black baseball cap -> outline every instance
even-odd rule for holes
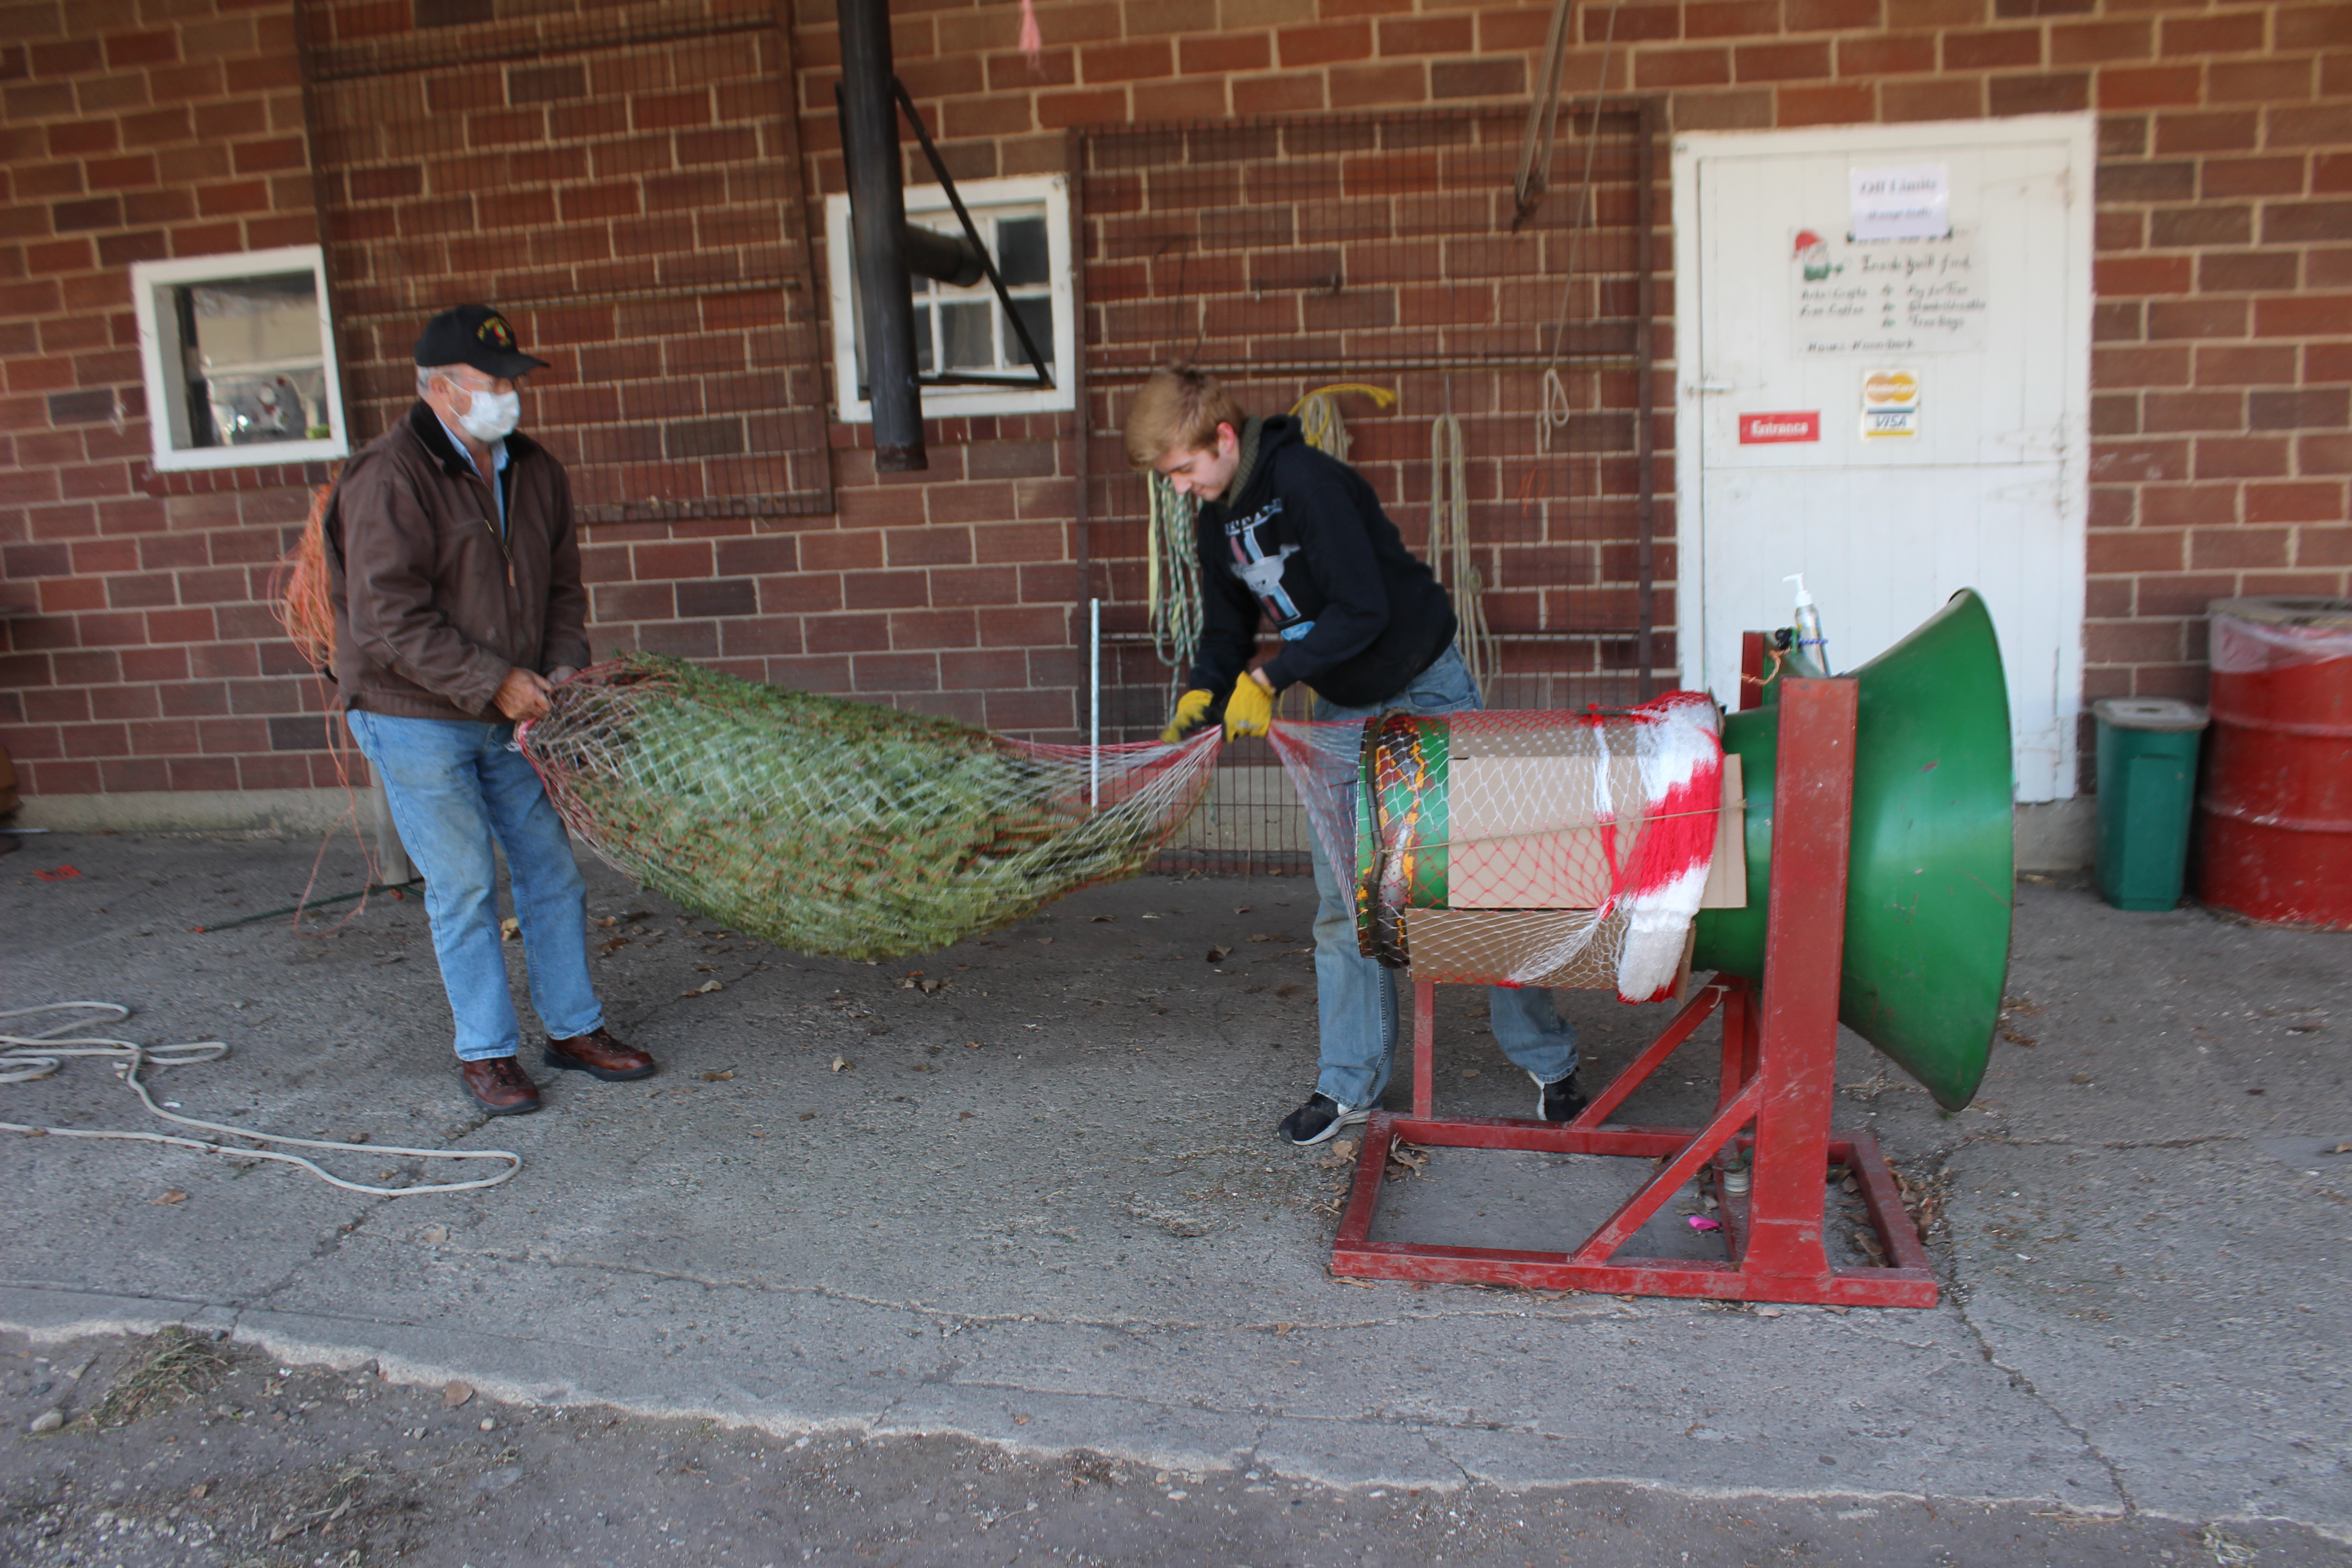
[[[482,304],[464,304],[433,317],[415,343],[415,359],[419,366],[468,365],[496,378],[512,379],[551,363],[519,351],[511,326],[500,311]]]

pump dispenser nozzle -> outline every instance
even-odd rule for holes
[[[1805,587],[1802,573],[1783,577],[1784,582],[1796,584],[1793,615],[1793,621],[1800,647],[1811,649],[1824,676],[1831,673],[1820,614],[1815,599]]]

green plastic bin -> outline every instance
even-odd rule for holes
[[[2098,889],[2110,906],[2127,910],[2168,910],[2181,901],[2200,736],[2209,720],[2205,709],[2172,699],[2105,699],[2093,704],[2097,721],[2096,772],[2098,837],[2096,865]]]

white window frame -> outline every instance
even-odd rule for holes
[[[322,247],[313,245],[213,255],[166,261],[134,263],[131,273],[145,388],[152,466],[157,471],[201,471],[334,459],[349,455],[348,426],[342,405]],[[186,438],[186,374],[181,356],[176,312],[159,311],[158,304],[170,291],[191,284],[308,270],[312,274],[318,308],[329,437],[194,448],[174,444]]]
[[[957,191],[976,218],[987,208],[1043,205],[1045,209],[1050,292],[1055,327],[1050,359],[1056,384],[1052,389],[1024,390],[988,386],[922,386],[923,415],[929,418],[1062,411],[1075,408],[1073,384],[1077,348],[1070,208],[1066,178],[1053,174],[959,182]],[[827,196],[826,237],[837,406],[844,423],[871,423],[871,404],[858,395],[856,359],[858,327],[854,284],[849,197],[844,192]],[[933,184],[907,187],[904,203],[910,220],[930,219],[953,213],[943,186]]]

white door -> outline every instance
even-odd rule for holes
[[[1743,630],[1788,626],[1796,573],[1820,603],[1832,666],[1848,669],[1893,645],[1963,586],[1983,593],[1998,626],[2009,680],[2020,801],[2048,801],[2074,794],[2074,727],[2080,703],[2087,479],[2092,157],[2090,116],[1676,138],[1675,163],[1680,375],[1677,442],[1683,560],[1679,615],[1685,681],[1734,700]]]

